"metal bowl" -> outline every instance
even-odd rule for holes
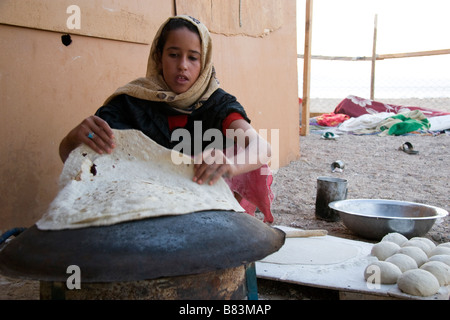
[[[356,234],[366,239],[379,240],[388,233],[396,232],[404,235],[405,237],[410,238],[417,236],[422,236],[430,230],[437,218],[441,218],[447,216],[448,212],[444,209],[433,206],[417,203],[403,201],[376,199],[349,199],[336,201],[329,203],[329,207],[337,212],[346,227]]]

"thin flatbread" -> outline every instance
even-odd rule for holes
[[[333,241],[327,236],[320,236],[322,237],[302,238],[287,238],[282,248],[276,252],[264,258],[260,262],[289,265],[301,264],[302,265],[327,265],[341,263],[357,256],[360,251],[358,247],[338,241]]]
[[[111,154],[98,154],[84,144],[72,151],[65,163],[60,178],[60,190],[46,212],[36,224],[40,230],[50,230],[71,229],[92,226],[104,226],[126,221],[169,215],[185,214],[205,210],[231,210],[239,212],[245,211],[239,204],[225,181],[221,179],[213,185],[204,184],[200,185],[192,181],[193,175],[193,159],[187,156],[159,145],[138,130],[114,130],[116,147]],[[176,163],[171,159],[177,159]]]

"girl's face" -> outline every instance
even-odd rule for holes
[[[172,91],[178,94],[184,93],[195,83],[199,76],[201,71],[201,44],[199,36],[195,33],[184,27],[182,28],[170,31],[163,49],[161,60],[163,77],[165,81]]]

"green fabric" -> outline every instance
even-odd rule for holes
[[[389,135],[400,135],[421,129],[429,129],[430,125],[429,120],[420,112],[411,112],[404,114],[398,114],[388,118],[386,120],[390,119],[386,124],[379,129],[384,130],[388,130],[387,133]]]

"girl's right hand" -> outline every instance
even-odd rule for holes
[[[93,115],[85,119],[78,125],[68,133],[68,134],[62,141],[60,145],[60,156],[64,163],[71,151],[83,143],[88,146],[96,152],[100,154],[106,153],[110,154],[115,146],[113,132],[107,122],[97,116]]]

